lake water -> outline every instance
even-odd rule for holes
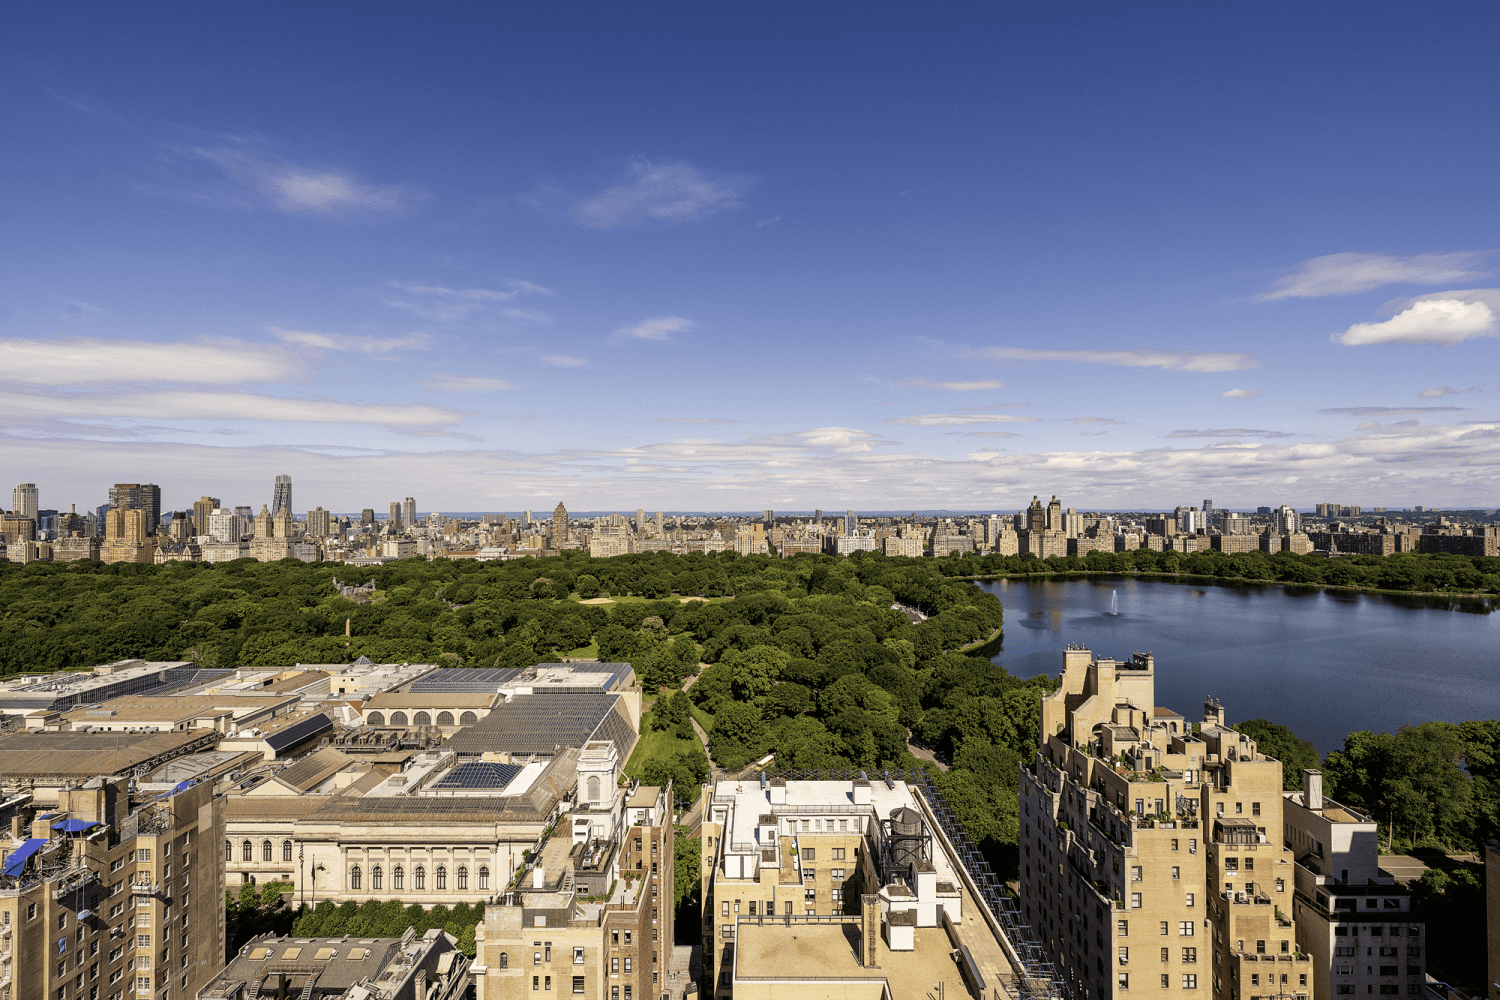
[[[1096,655],[1126,660],[1134,650],[1154,653],[1156,670],[1156,702],[1199,721],[1204,697],[1211,695],[1223,702],[1230,722],[1262,717],[1285,724],[1324,753],[1342,747],[1345,733],[1355,730],[1394,731],[1405,723],[1500,718],[1500,613],[1500,601],[1456,601],[1337,593],[1307,588],[1206,586],[1140,579],[1098,577],[1063,581],[1005,580],[981,584],[1005,604],[1004,645],[994,660],[1019,677],[1061,673],[1063,648],[1070,643],[1084,644]]]

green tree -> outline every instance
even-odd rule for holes
[[[731,702],[720,706],[710,735],[709,748],[716,763],[727,770],[739,770],[764,754],[769,747],[769,732],[758,707],[752,704]]]
[[[729,665],[731,673],[731,689],[736,699],[748,701],[765,695],[780,676],[782,669],[791,661],[791,656],[779,648],[769,645],[756,645],[742,651],[731,651],[724,656],[723,662]]]
[[[674,906],[679,908],[700,890],[702,877],[701,843],[688,827],[677,824],[674,828]]]
[[[1319,757],[1313,744],[1298,737],[1286,726],[1263,719],[1252,719],[1239,723],[1235,728],[1242,733],[1254,739],[1260,752],[1281,761],[1284,786],[1284,790],[1296,790],[1302,787],[1302,769],[1318,769]]]

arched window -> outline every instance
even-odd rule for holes
[[[490,869],[486,866],[481,866],[478,871],[478,878],[479,882],[478,887],[481,890],[487,890],[490,886]]]
[[[390,720],[392,726],[406,726],[408,721],[405,712],[393,712]]]
[[[447,868],[443,865],[438,865],[435,871],[435,886],[437,890],[447,890]]]
[[[267,839],[262,842],[262,861],[269,862],[273,860],[273,846],[271,840]]]
[[[590,776],[587,781],[588,801],[593,802],[599,801],[600,797],[600,780],[598,776]]]
[[[377,865],[372,867],[371,874],[372,890],[379,891],[383,888],[383,870],[381,866]]]
[[[370,713],[368,717],[369,726],[385,726],[385,718],[382,712],[376,711]]]
[[[431,716],[429,712],[422,711],[415,713],[413,720],[413,725],[423,726],[427,726],[431,725]]]
[[[293,861],[293,848],[291,840],[284,840],[282,844],[282,860],[288,862]]]
[[[459,720],[460,724],[465,726],[475,724],[477,721],[477,717],[475,713],[471,711],[464,711],[461,715]]]
[[[418,865],[414,870],[414,888],[417,890],[425,890],[426,872],[424,866]]]
[[[508,969],[508,953],[502,952],[499,957],[499,967],[502,969]]]
[[[226,839],[225,843],[226,853],[226,862],[233,862],[233,846],[230,840]]]
[[[437,726],[454,726],[454,718],[452,713],[447,711],[437,713]]]
[[[247,839],[243,841],[241,846],[242,852],[242,860],[245,862],[251,862],[253,859],[253,846],[251,841]]]
[[[468,867],[460,865],[457,870],[457,889],[460,891],[466,891],[468,888]]]
[[[352,890],[360,890],[362,881],[362,872],[360,866],[356,865],[350,869],[349,883]]]
[[[403,865],[396,865],[392,871],[392,885],[393,891],[401,891],[404,887],[404,877],[405,873]]]

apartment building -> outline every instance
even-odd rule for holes
[[[1189,724],[1177,713],[1154,704],[1154,658],[1138,652],[1127,662],[1097,657],[1081,646],[1067,648],[1060,688],[1042,700],[1042,730],[1047,736],[1034,761],[1022,768],[1020,788],[1021,910],[1072,996],[1082,1000],[1150,995],[1221,1000],[1309,999],[1312,963],[1299,949],[1292,903],[1295,885],[1293,853],[1266,836],[1282,828],[1281,763],[1258,752],[1253,740],[1225,725],[1223,706],[1209,699],[1202,724]]]
[[[0,1000],[123,1000],[127,997],[179,1000],[190,998],[222,967],[225,946],[224,877],[215,852],[223,820],[223,802],[213,799],[211,782],[183,788],[140,785],[133,792],[129,778],[97,777],[59,792],[57,809],[39,813],[23,795],[9,798],[0,809],[9,815],[12,841],[0,872]]]
[[[486,903],[485,919],[476,929],[477,962],[473,968],[478,1000],[539,1000],[555,993],[586,1000],[652,1000],[664,992],[674,933],[674,833],[671,789],[620,783],[621,758],[612,742],[584,746],[578,762],[579,797],[572,811],[558,820],[553,834],[518,875],[515,887]]]
[[[1321,771],[1303,770],[1303,790],[1284,793],[1284,845],[1296,855],[1296,896],[1293,909],[1299,948],[1313,959],[1314,993],[1318,998],[1352,995],[1420,995],[1424,989],[1426,948],[1425,925],[1412,917],[1409,891],[1379,867],[1379,835],[1373,818],[1323,795]]]

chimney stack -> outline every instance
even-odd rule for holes
[[[1323,797],[1322,776],[1320,770],[1312,769],[1302,769],[1304,797],[1304,806],[1311,811],[1320,811],[1324,808]]]

